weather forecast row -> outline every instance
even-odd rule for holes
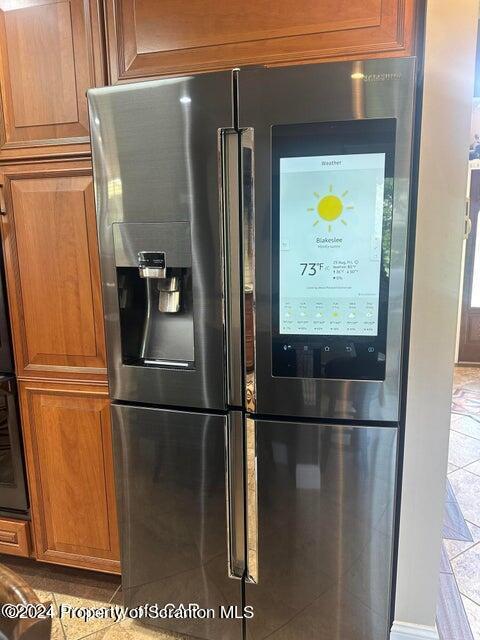
[[[312,301],[311,299],[293,298],[284,302],[281,312],[281,324],[283,328],[283,333],[290,334],[351,335],[371,335],[377,323],[378,307],[375,300],[365,300],[359,301],[350,299],[340,300],[332,298],[319,301]]]

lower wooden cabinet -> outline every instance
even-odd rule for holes
[[[20,398],[32,515],[32,531],[36,558],[44,561],[114,573],[120,572],[118,534],[116,513],[109,401],[106,386],[74,383],[19,381]]]
[[[0,518],[0,553],[25,557],[29,557],[31,553],[30,530],[30,523],[27,521],[18,520],[7,518]]]

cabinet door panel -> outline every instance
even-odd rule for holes
[[[24,173],[5,173],[7,205],[5,244],[9,291],[14,297],[11,305],[17,372],[20,377],[29,376],[73,377],[85,379],[105,377],[105,355],[103,317],[99,279],[98,253],[92,181],[89,169],[77,167]]]
[[[0,0],[0,81],[2,90],[3,126],[1,137],[0,157],[32,156],[65,153],[88,152],[88,122],[85,92],[89,87],[104,83],[103,58],[97,0]],[[66,145],[63,149],[57,145]]]
[[[245,64],[272,64],[306,60],[332,59],[386,55],[409,55],[413,49],[414,0],[301,0],[294,5],[288,0],[280,0],[273,4],[267,0],[241,2],[230,0],[220,3],[209,0],[192,0],[187,3],[176,0],[106,0],[111,81],[145,76],[224,68]]]
[[[117,571],[119,553],[114,488],[109,402],[106,389],[47,383],[20,383],[21,401],[28,474],[30,482],[36,556],[42,560],[107,571]]]

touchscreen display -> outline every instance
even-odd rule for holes
[[[279,333],[291,335],[358,336],[377,336],[378,326],[386,153],[357,153],[279,158]]]
[[[384,380],[386,372],[390,270],[394,192],[396,119],[358,119],[347,121],[272,125],[272,205],[271,300],[272,376],[368,380]]]

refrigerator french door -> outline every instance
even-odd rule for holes
[[[415,72],[412,58],[269,69],[251,68],[90,90],[89,100],[96,201],[105,311],[118,504],[121,524],[123,582],[126,604],[195,605],[211,613],[146,621],[168,630],[203,638],[386,640],[388,636],[402,380],[402,360]]]

